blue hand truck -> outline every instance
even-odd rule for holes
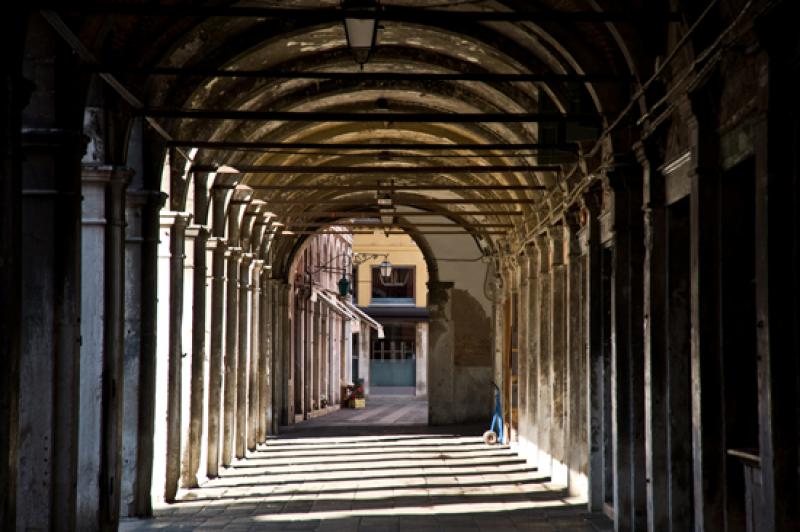
[[[495,390],[495,404],[494,413],[490,427],[490,429],[483,434],[483,440],[488,445],[492,445],[504,442],[503,422],[500,389],[493,381],[492,384]]]

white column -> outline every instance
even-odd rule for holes
[[[183,231],[190,217],[184,213],[162,212],[160,218],[158,258],[158,289],[156,365],[154,424],[154,451],[151,495],[153,502],[174,499],[180,466],[180,420],[181,326],[183,250]]]
[[[418,397],[423,397],[427,395],[427,378],[428,356],[428,322],[418,322],[416,325],[416,384],[415,395]]]
[[[99,529],[100,486],[103,442],[102,409],[105,305],[105,281],[106,191],[110,176],[97,172],[91,172],[82,177],[82,228],[81,233],[82,263],[81,286],[81,332],[79,426],[78,447],[76,528],[89,531]]]

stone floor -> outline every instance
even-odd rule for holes
[[[480,439],[484,426],[426,427],[427,403],[417,399],[384,397],[368,400],[367,409],[341,411],[285,428],[281,435],[271,440],[200,488],[181,492],[179,502],[156,509],[155,520],[124,520],[119,530],[308,530],[346,532],[351,531],[428,531],[511,530],[581,532],[613,529],[606,517],[586,513],[579,501],[570,500],[559,487],[554,486],[505,447],[487,447]]]

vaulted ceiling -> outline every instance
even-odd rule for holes
[[[484,232],[496,238],[494,226],[517,226],[565,189],[565,177],[575,169],[580,153],[592,151],[603,130],[630,101],[642,79],[649,77],[670,25],[682,23],[665,0],[539,0],[533,1],[383,0],[377,45],[368,63],[360,70],[348,48],[338,0],[279,0],[243,2],[95,3],[92,8],[57,11],[99,61],[100,68],[143,101],[145,112],[185,154],[195,146],[194,165],[207,171],[223,165],[242,172],[239,181],[255,188],[254,197],[267,201],[267,208],[295,230],[318,229],[321,222],[343,218],[341,211],[371,212],[377,209],[375,190],[395,187],[393,203],[438,212],[462,225],[467,232]],[[204,110],[190,117],[187,109]]]

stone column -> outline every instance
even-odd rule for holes
[[[643,314],[643,230],[641,176],[627,169],[615,172],[609,179],[613,194],[613,227],[611,308],[612,348],[611,366],[612,414],[612,447],[614,470],[614,502],[616,521],[619,530],[638,530],[646,527],[646,496],[644,426]]]
[[[227,276],[225,324],[224,371],[223,422],[222,432],[223,434],[221,464],[226,467],[231,465],[235,440],[235,433],[237,390],[238,340],[239,292],[239,263],[241,255],[241,248],[235,247],[229,247],[226,253],[227,265]]]
[[[290,313],[292,309],[290,298],[292,294],[292,289],[290,284],[286,282],[282,282],[280,286],[281,290],[280,300],[282,305],[281,314],[281,318],[282,332],[280,337],[281,341],[282,363],[283,373],[280,377],[282,388],[282,419],[287,424],[294,424],[294,411],[292,399],[290,396],[292,389],[290,380],[292,375],[291,371],[292,339],[292,322],[290,318]]]
[[[259,433],[261,433],[260,398],[260,375],[263,370],[261,365],[262,357],[261,339],[264,332],[262,326],[263,321],[261,317],[262,308],[261,285],[261,269],[263,265],[263,260],[253,259],[252,264],[251,281],[248,295],[251,311],[250,360],[250,370],[248,374],[248,404],[247,427],[247,450],[255,451]]]
[[[241,459],[245,457],[248,427],[247,422],[248,407],[247,403],[248,395],[250,351],[251,336],[250,332],[251,320],[251,268],[252,254],[243,252],[240,265],[238,322],[239,330],[238,335],[236,413],[235,420],[235,457]]]
[[[595,187],[582,197],[582,204],[587,213],[586,223],[578,233],[584,265],[583,269],[585,292],[583,314],[585,337],[584,358],[588,373],[588,442],[588,509],[595,512],[602,511],[605,498],[604,489],[604,439],[604,380],[603,295],[599,216],[602,204],[602,191]]]
[[[321,305],[317,313],[317,321],[320,327],[316,337],[319,343],[317,362],[314,368],[314,389],[317,408],[322,408],[322,397],[325,393],[327,387],[328,357],[330,354],[330,324],[328,320],[330,319],[330,311]]]
[[[723,452],[725,436],[723,398],[723,376],[720,322],[721,248],[720,228],[719,151],[717,132],[718,117],[707,107],[705,99],[700,98],[699,104],[688,124],[694,167],[691,172],[690,218],[691,262],[691,369],[693,464],[693,488],[695,531],[719,530],[724,527],[726,510],[724,493],[715,487],[718,479],[724,478],[727,459]]]
[[[263,268],[261,274],[261,325],[260,335],[261,356],[258,375],[259,381],[259,429],[257,438],[259,443],[264,443],[268,435],[272,435],[272,377],[273,373],[272,362],[272,340],[273,336],[272,323],[273,318],[272,295],[272,284],[269,278],[269,268]]]
[[[797,58],[797,32],[794,28],[796,4],[783,2],[759,20],[760,40],[769,53],[768,84],[763,76],[758,99],[761,109],[769,109],[757,119],[755,127],[755,178],[757,192],[755,202],[755,293],[758,373],[759,450],[763,491],[763,514],[760,519],[767,529],[792,530],[800,520],[800,458],[797,451],[800,446],[800,427],[797,422],[800,399],[800,363],[797,355],[800,351],[800,298],[800,260],[797,250],[800,245],[800,185],[796,169],[797,137],[788,131],[797,131],[798,120],[796,92],[798,69]],[[795,250],[793,254],[786,253],[790,246]]]
[[[74,482],[76,469],[78,433],[80,306],[80,156],[83,142],[78,132],[48,127],[43,129],[25,128],[22,134],[23,147],[21,205],[21,234],[19,253],[20,295],[19,366],[2,370],[19,373],[15,421],[16,447],[10,451],[16,459],[16,524],[18,529],[68,529],[73,526],[76,494]],[[52,63],[41,65],[41,70],[49,73]]]
[[[552,348],[550,341],[552,321],[550,259],[550,246],[548,237],[543,234],[536,237],[536,243],[539,260],[540,271],[539,280],[539,343],[537,413],[538,423],[537,446],[539,453],[537,464],[538,470],[547,476],[552,473],[552,408],[552,393],[551,389],[552,367]]]
[[[454,407],[453,403],[454,393],[454,325],[452,319],[452,291],[454,284],[450,282],[434,282],[428,281],[428,307],[430,312],[429,333],[430,342],[429,363],[429,372],[431,384],[429,391],[429,425],[439,425],[451,423],[454,418]]]
[[[551,372],[551,383],[550,389],[551,410],[550,439],[552,462],[551,482],[565,487],[568,483],[568,466],[566,462],[568,388],[567,387],[567,364],[568,354],[566,348],[567,329],[566,280],[564,238],[564,227],[560,224],[549,228],[548,233],[550,249],[550,296],[549,300],[550,306],[549,314],[551,322],[549,340]]]
[[[141,297],[138,301],[141,306],[140,349],[138,353],[139,361],[139,380],[137,432],[138,438],[136,461],[135,502],[134,512],[136,516],[146,517],[152,515],[152,494],[156,479],[153,474],[156,461],[155,417],[158,398],[157,386],[158,356],[159,299],[152,294],[158,294],[161,245],[160,213],[168,197],[160,191],[145,192],[149,198],[143,207],[141,221],[143,238],[141,244]]]
[[[587,394],[588,374],[584,354],[585,339],[583,334],[584,290],[583,261],[577,234],[580,229],[585,213],[578,210],[572,210],[565,214],[564,232],[566,267],[566,301],[567,329],[566,341],[567,365],[567,451],[566,460],[569,467],[569,492],[573,495],[585,497],[587,493],[587,462],[589,452],[587,426],[588,413],[587,406]]]
[[[528,278],[527,284],[528,290],[527,299],[527,321],[526,325],[527,333],[527,395],[528,406],[527,413],[528,424],[527,437],[520,442],[522,452],[530,464],[536,465],[538,461],[538,430],[539,420],[538,416],[539,364],[541,354],[540,333],[540,314],[541,308],[539,284],[540,268],[540,258],[538,250],[534,244],[528,244],[525,249],[528,265],[526,274]]]
[[[180,452],[181,456],[180,477],[179,487],[184,488],[189,487],[192,483],[190,470],[191,452],[189,444],[190,435],[191,411],[192,373],[193,360],[191,348],[192,344],[194,291],[194,265],[196,241],[200,228],[195,225],[189,225],[185,231],[184,247],[183,298],[181,326],[181,346],[182,344],[180,390],[181,406]]]
[[[148,203],[158,202],[159,206],[162,199],[161,192],[135,191],[127,191],[126,202],[125,249],[124,282],[124,337],[122,342],[124,347],[123,396],[123,431],[122,454],[123,459],[120,492],[120,515],[125,516],[136,515],[136,497],[139,439],[140,384],[142,360],[143,304],[143,251],[145,239],[143,221]]]
[[[415,337],[416,341],[416,382],[415,395],[422,398],[428,394],[427,379],[428,381],[428,360],[429,362],[428,347],[429,343],[428,338],[428,323],[421,321],[416,324],[416,333]]]
[[[158,277],[158,323],[156,373],[156,398],[154,422],[154,456],[152,496],[157,500],[174,501],[177,490],[180,473],[181,451],[181,383],[182,342],[184,234],[190,217],[184,213],[162,212],[160,237]]]
[[[517,317],[517,371],[517,387],[518,429],[517,444],[520,451],[528,439],[529,420],[527,412],[529,403],[527,394],[528,390],[528,357],[529,307],[528,301],[529,291],[528,287],[529,281],[528,277],[529,259],[523,254],[517,258],[517,267],[515,271],[517,291],[517,307],[514,311]]]
[[[99,520],[101,496],[101,471],[103,455],[103,374],[105,359],[105,342],[104,333],[106,316],[105,299],[106,273],[106,202],[106,191],[110,177],[108,172],[103,172],[99,169],[85,168],[82,177],[82,222],[81,241],[82,251],[81,302],[80,403],[77,468],[76,510],[75,517],[76,527],[83,530],[100,530]]]
[[[359,339],[360,344],[359,349],[359,377],[363,380],[363,384],[365,396],[370,394],[370,381],[371,337],[371,328],[365,323],[361,321]]]
[[[120,457],[122,452],[123,382],[124,234],[125,217],[124,204],[125,189],[130,175],[130,170],[112,167],[85,167],[83,172],[82,261],[81,363],[80,422],[78,449],[78,480],[76,522],[78,528],[92,530],[102,526],[101,522],[117,522],[119,515],[119,496],[122,468]]]
[[[278,279],[270,279],[271,291],[271,296],[273,313],[272,320],[272,381],[273,413],[272,434],[277,434],[283,414],[283,381],[284,377],[283,372],[283,359],[282,336],[283,332],[282,315],[283,310],[282,297],[282,288]]]
[[[667,270],[668,266],[666,214],[663,178],[652,169],[641,145],[638,150],[639,161],[643,166],[643,189],[645,252],[644,261],[644,361],[645,437],[647,484],[647,523],[649,531],[669,529],[669,513],[668,428],[670,421],[668,416],[667,361]]]
[[[186,487],[198,487],[198,475],[201,465],[201,456],[204,445],[203,436],[205,429],[204,411],[206,398],[207,362],[206,342],[207,300],[207,276],[208,230],[198,225],[193,247],[193,266],[191,322],[191,340],[190,393],[188,449],[189,453],[188,465],[184,481]]]
[[[223,382],[223,371],[224,316],[225,308],[225,255],[227,251],[224,240],[218,237],[211,237],[207,243],[207,248],[212,254],[211,303],[210,309],[208,409],[207,458],[206,470],[209,477],[214,478],[218,476],[218,467],[221,459],[220,448]]]

